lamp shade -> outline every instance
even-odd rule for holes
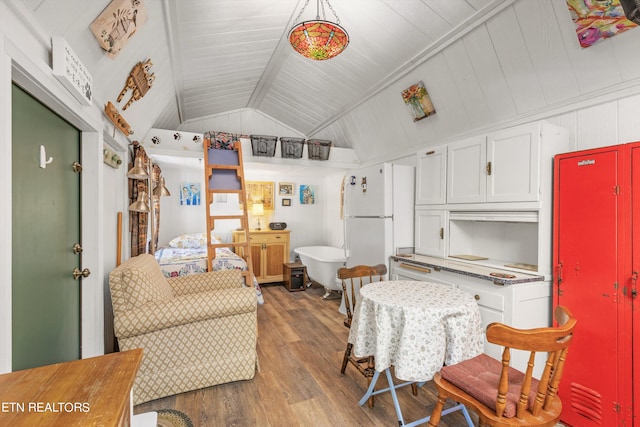
[[[264,215],[264,205],[261,203],[257,203],[252,205],[252,214],[255,216],[259,216]]]
[[[292,46],[297,52],[306,57],[315,60],[323,60],[330,59],[340,54],[347,46],[349,42],[349,37],[345,29],[338,24],[329,21],[316,19],[318,20],[305,21],[295,25],[289,32],[289,41]]]
[[[134,166],[127,173],[127,178],[140,179],[148,179],[149,175],[144,167],[144,163],[142,157],[138,156],[134,159]]]
[[[147,192],[143,191],[139,191],[136,201],[129,206],[129,210],[135,212],[149,212],[150,210],[147,200],[148,200]]]
[[[169,196],[171,195],[165,184],[165,179],[166,178],[162,177],[160,179],[160,183],[154,188],[153,193],[154,196]]]

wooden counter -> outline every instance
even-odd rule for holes
[[[131,422],[131,403],[130,396],[135,377],[142,358],[142,348],[129,351],[116,353],[9,373],[0,376],[0,425],[5,426],[103,426],[129,426]]]

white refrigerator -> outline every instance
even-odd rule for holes
[[[344,225],[346,266],[385,264],[389,269],[389,257],[394,254],[398,248],[414,248],[414,213],[415,167],[386,163],[347,172],[345,178],[344,201]]]

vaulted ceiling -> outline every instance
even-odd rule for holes
[[[329,0],[350,36],[350,44],[341,56],[325,61],[314,61],[301,57],[288,45],[287,34],[306,2],[302,0],[143,0],[148,17],[115,59],[108,57],[98,44],[88,26],[110,4],[110,0],[9,0],[30,13],[46,35],[63,36],[92,74],[94,82],[94,104],[101,106],[117,97],[132,67],[138,62],[151,58],[156,79],[150,92],[122,113],[136,133],[129,139],[143,139],[152,128],[205,132],[218,116],[234,117],[239,124],[249,111],[255,117],[265,117],[294,136],[330,138],[337,147],[353,148],[361,160],[389,157],[394,150],[404,152],[483,127],[541,116],[541,112],[586,99],[612,86],[640,78],[639,60],[625,53],[636,49],[640,34],[620,36],[587,49],[580,48],[565,0]],[[399,94],[401,90],[423,79],[438,111],[437,115],[413,124]],[[309,0],[300,20],[316,18],[316,0]],[[215,130],[246,131],[245,123],[236,128]],[[248,133],[270,133],[252,127]],[[327,19],[333,19],[333,14],[326,9]]]

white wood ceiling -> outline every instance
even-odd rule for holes
[[[133,64],[151,57],[156,80],[151,91],[127,110],[125,116],[136,132],[133,139],[143,138],[151,128],[202,132],[215,129],[249,133],[266,133],[260,129],[248,129],[241,119],[249,112],[259,112],[252,116],[269,118],[284,129],[293,130],[291,135],[332,139],[336,147],[354,148],[360,161],[383,160],[471,132],[541,118],[587,104],[609,93],[628,89],[631,96],[640,84],[640,55],[634,54],[640,41],[640,30],[634,29],[583,50],[579,45],[565,0],[329,0],[350,36],[350,43],[344,53],[328,61],[311,61],[296,54],[285,39],[305,0],[144,0],[149,18],[115,59],[108,58],[97,44],[88,27],[111,0],[5,0],[25,5],[47,34],[64,37],[94,76],[94,103],[99,106],[117,97]],[[413,123],[400,96],[401,90],[422,79],[438,111],[435,116]],[[301,19],[315,19],[315,0],[310,1]],[[218,124],[240,124],[237,129],[219,129]]]

